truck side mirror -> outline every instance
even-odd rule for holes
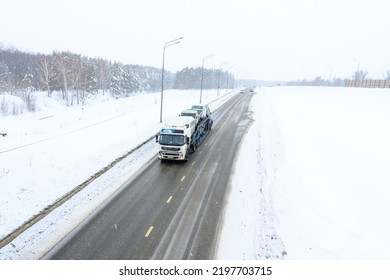
[[[155,139],[156,139],[156,143],[158,143],[158,134],[156,134]]]
[[[186,144],[189,145],[190,143],[190,139],[187,135],[186,140]]]

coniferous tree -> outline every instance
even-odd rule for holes
[[[117,62],[112,65],[112,69],[111,72],[112,74],[110,83],[110,87],[111,93],[113,97],[118,98],[121,96],[122,92],[122,64]]]

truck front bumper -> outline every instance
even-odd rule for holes
[[[167,160],[186,160],[185,156],[181,153],[169,152],[163,151],[159,151],[158,156],[158,157],[161,161],[162,159]]]

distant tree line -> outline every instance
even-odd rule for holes
[[[293,86],[345,86],[347,85],[347,81],[364,81],[368,79],[367,77],[369,73],[368,71],[362,70],[358,70],[354,71],[350,79],[341,79],[343,78],[334,77],[331,79],[324,79],[320,76],[318,76],[312,80],[308,80],[304,79],[302,80],[292,81],[282,84]],[[382,74],[384,80],[389,80],[390,78],[390,71],[385,72],[387,73]]]
[[[320,76],[318,76],[312,80],[306,80],[306,79],[294,81],[290,81],[286,83],[285,84],[285,85],[290,86],[332,86],[341,87],[345,86],[346,80],[347,79],[343,79],[336,77],[331,80],[324,79]]]
[[[231,73],[219,70],[220,69],[203,69],[203,80],[202,85],[203,89],[228,88],[233,88],[235,81],[234,77]],[[187,67],[179,71],[175,74],[174,85],[174,89],[196,89],[200,88],[201,79],[202,75],[202,67],[192,68]]]
[[[34,91],[46,91],[49,98],[54,91],[61,92],[63,99],[69,107],[75,104],[84,104],[87,94],[95,94],[99,92],[110,94],[116,98],[123,97],[136,92],[149,92],[161,90],[161,69],[149,66],[133,65],[114,62],[99,58],[92,58],[69,52],[54,52],[50,54],[37,54],[25,52],[12,48],[5,48],[0,42],[0,93],[7,93],[20,96],[27,103]],[[168,71],[164,71],[164,88],[187,89],[195,89],[200,87],[201,67],[197,68],[186,68],[174,74]],[[222,89],[228,85],[232,86],[234,78],[230,73],[213,69],[204,69],[203,78],[203,88],[218,88],[218,81]]]
[[[153,67],[136,65],[127,65],[117,62],[113,62],[99,58],[91,58],[68,52],[54,52],[51,54],[33,54],[24,52],[14,49],[5,49],[0,47],[0,92],[6,92],[15,95],[24,95],[36,91],[46,91],[49,98],[55,90],[61,92],[63,98],[70,107],[75,103],[79,104],[84,102],[87,94],[95,94],[99,92],[108,92],[116,97],[126,96],[134,92],[149,91],[153,91],[159,89],[161,82],[161,70]],[[168,86],[172,86],[172,74],[167,71],[165,82]]]

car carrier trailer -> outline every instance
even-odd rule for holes
[[[196,120],[192,117],[180,116],[174,118],[168,119],[165,123],[160,132],[156,137],[156,142],[158,142],[160,146],[158,154],[158,158],[161,160],[168,160],[187,161],[191,153],[195,152],[198,147],[200,146],[211,130],[214,121],[208,116],[202,119],[196,124]]]

